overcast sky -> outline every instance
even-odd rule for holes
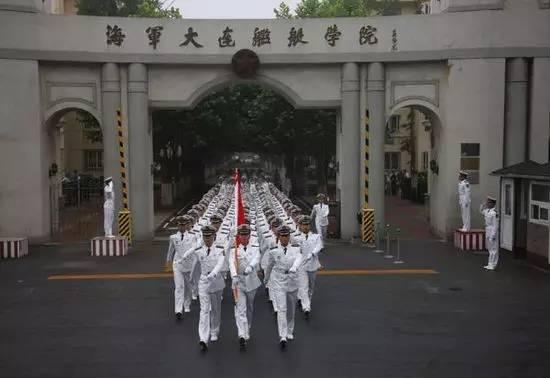
[[[173,6],[178,7],[185,18],[213,18],[230,19],[253,18],[274,18],[274,14],[273,9],[279,6],[282,0],[174,0]],[[289,0],[285,1],[293,11],[299,0]],[[173,0],[166,0],[165,4],[168,5]]]

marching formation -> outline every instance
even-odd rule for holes
[[[201,351],[207,351],[210,343],[218,340],[221,320],[221,306],[224,288],[230,284],[231,288],[238,342],[241,349],[245,349],[250,341],[256,292],[263,284],[266,289],[266,295],[276,315],[280,348],[286,348],[288,341],[294,339],[295,311],[299,305],[306,319],[310,319],[312,308],[311,303],[315,285],[316,272],[321,268],[318,255],[323,248],[323,236],[326,232],[328,208],[322,195],[318,196],[319,202],[312,211],[313,218],[307,215],[273,184],[257,177],[241,180],[238,171],[233,178],[228,178],[211,189],[184,215],[178,218],[179,231],[170,237],[165,269],[174,271],[174,309],[176,318],[180,320],[190,311],[192,301],[198,298],[200,306],[198,332]],[[316,229],[321,230],[322,234],[313,233],[310,229],[311,223],[316,223]]]

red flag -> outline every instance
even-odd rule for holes
[[[235,228],[245,223],[244,206],[243,207],[241,188],[241,184],[240,173],[238,169],[235,169],[234,179],[235,185],[234,193],[235,207]],[[239,238],[238,233],[235,238],[235,266],[238,272],[239,269],[238,258],[238,252]],[[234,287],[233,292],[235,303],[238,298],[238,291]]]
[[[237,169],[235,169],[234,182],[235,180],[235,190],[234,194],[235,198],[235,226],[237,227],[245,223],[244,208],[242,200],[241,184],[240,171]]]

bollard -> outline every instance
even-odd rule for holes
[[[381,231],[380,222],[377,222],[376,227],[376,248],[374,251],[374,252],[379,254],[384,253],[384,250],[380,248],[381,246],[380,235]]]
[[[397,227],[396,231],[397,257],[397,259],[392,263],[397,264],[402,264],[405,262],[400,259],[400,231],[402,231],[398,228]]]
[[[389,259],[393,258],[393,255],[391,255],[391,247],[390,230],[390,226],[388,223],[386,226],[386,253],[384,256],[384,258]]]

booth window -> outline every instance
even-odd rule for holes
[[[530,188],[530,222],[543,225],[549,225],[550,201],[550,184],[547,183],[533,182]]]
[[[479,184],[480,157],[480,143],[462,143],[461,147],[460,170],[466,171],[469,175],[468,180],[470,184]]]

